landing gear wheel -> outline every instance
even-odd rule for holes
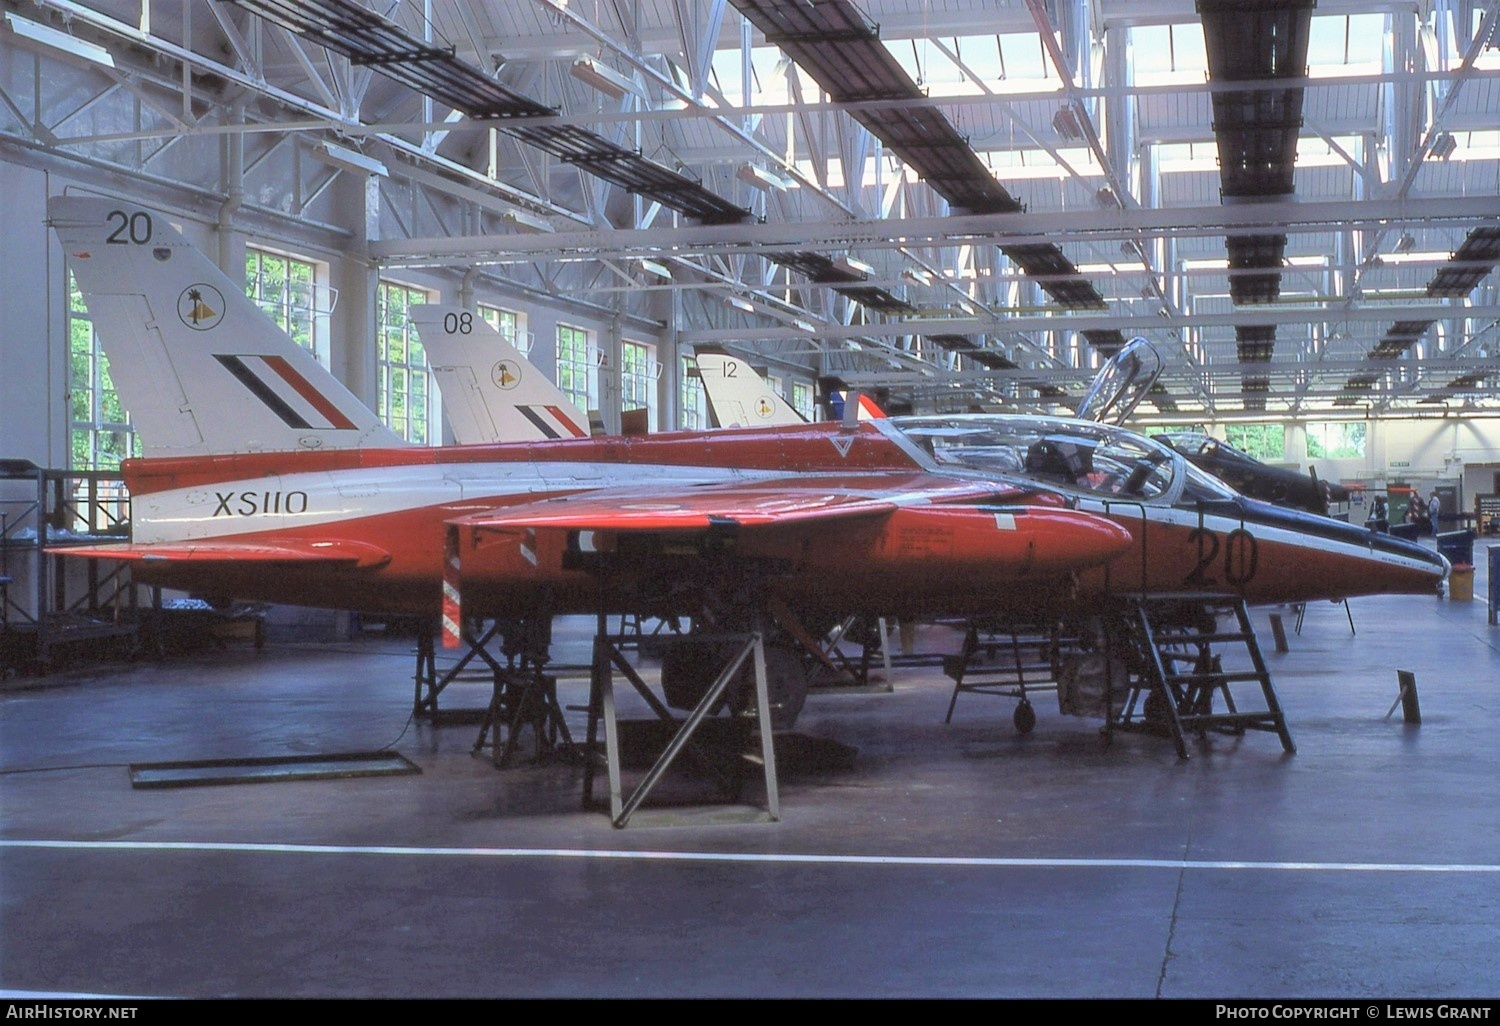
[[[1023,698],[1017,706],[1013,714],[1013,720],[1016,730],[1023,735],[1029,734],[1034,728],[1036,724],[1036,713],[1030,701]]]

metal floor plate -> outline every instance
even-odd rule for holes
[[[186,761],[136,764],[129,766],[133,788],[167,788],[334,778],[419,774],[421,769],[399,754],[391,752],[371,752],[223,760]]]

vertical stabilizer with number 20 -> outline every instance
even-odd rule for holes
[[[111,366],[111,375],[149,456],[211,455],[259,451],[291,451],[403,444],[311,354],[298,345],[246,296],[243,283],[236,283],[181,236],[159,213],[117,200],[69,196],[50,199],[47,216],[59,238]]]

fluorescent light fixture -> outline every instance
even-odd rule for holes
[[[1394,249],[1396,253],[1406,253],[1411,251],[1415,245],[1415,238],[1409,233],[1403,232],[1395,243]]]
[[[1059,137],[1065,140],[1072,141],[1084,138],[1084,133],[1072,104],[1068,103],[1058,109],[1054,114],[1052,124]]]
[[[501,220],[520,233],[537,234],[549,233],[554,230],[551,224],[540,217],[533,215],[521,210],[509,210],[503,214]]]
[[[1452,255],[1449,251],[1417,251],[1413,249],[1385,255],[1383,259],[1384,264],[1396,265],[1408,263],[1442,263],[1448,261]]]
[[[931,273],[923,269],[915,269],[909,268],[902,271],[902,277],[914,283],[926,286],[932,283],[933,277]]]
[[[672,277],[672,272],[665,264],[655,261],[647,259],[640,259],[640,267],[647,273],[664,280],[670,280]]]
[[[314,152],[323,161],[339,168],[367,175],[388,177],[388,169],[381,161],[366,156],[358,151],[330,143],[324,142],[316,146]]]
[[[748,301],[737,296],[730,296],[726,298],[726,302],[729,306],[747,313],[752,313],[756,311],[756,307]]]
[[[572,76],[602,93],[617,99],[621,98],[628,93],[638,93],[638,87],[634,81],[588,55],[582,55],[571,66]]]
[[[77,38],[54,28],[19,17],[12,12],[6,12],[6,19],[15,35],[113,69],[115,65],[111,54],[103,47]]]
[[[866,277],[875,271],[873,266],[847,256],[842,256],[834,259],[833,264],[836,269],[850,275],[861,277]]]
[[[772,172],[755,164],[746,163],[739,166],[736,173],[738,178],[755,188],[765,191],[786,191],[792,183]]]

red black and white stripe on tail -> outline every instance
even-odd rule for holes
[[[590,431],[578,424],[559,406],[550,404],[534,405],[523,405],[517,404],[516,409],[537,428],[544,438],[553,439],[572,437],[587,437]]]
[[[301,430],[314,429],[356,429],[356,424],[311,382],[282,357],[274,355],[240,355],[216,354],[215,359],[289,427]]]

